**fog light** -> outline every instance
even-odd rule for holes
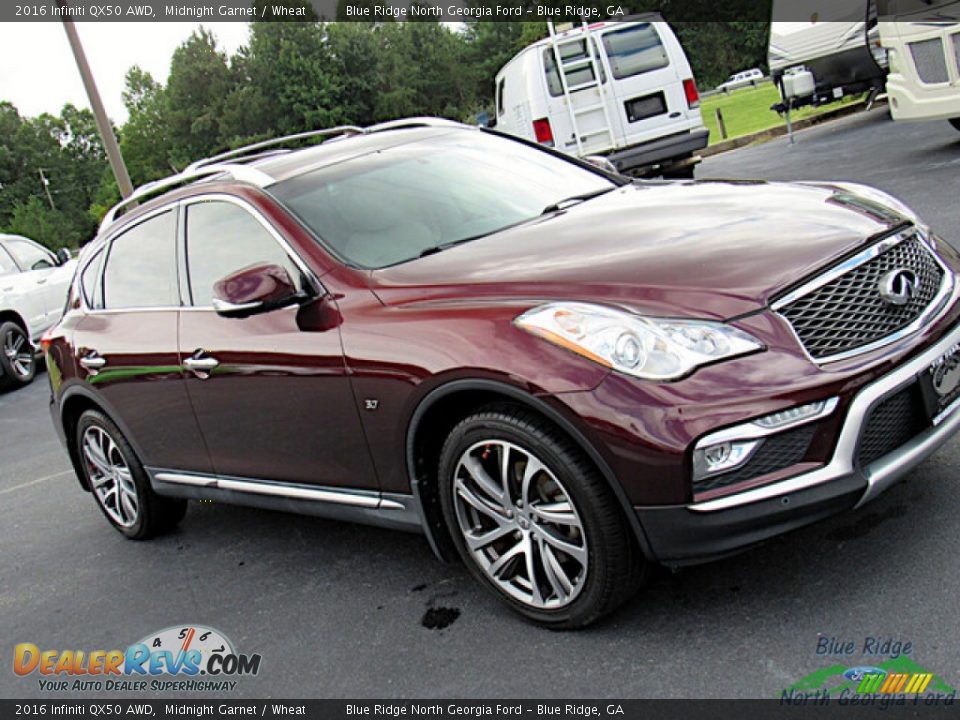
[[[716,474],[732,470],[746,463],[762,442],[762,438],[752,440],[724,442],[699,448],[694,453],[693,461],[694,469],[694,482]]]
[[[768,430],[780,429],[786,426],[800,424],[807,420],[824,416],[830,414],[837,405],[838,398],[832,398],[783,410],[754,420],[753,424]]]

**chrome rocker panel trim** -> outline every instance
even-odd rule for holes
[[[774,483],[736,494],[686,506],[690,511],[709,512],[723,510],[784,495],[850,475],[859,474],[866,480],[867,488],[855,507],[860,507],[876,497],[945,443],[960,427],[960,405],[956,405],[940,416],[939,422],[896,450],[862,469],[857,466],[855,458],[860,437],[870,410],[883,399],[911,383],[932,363],[960,341],[960,324],[939,341],[914,358],[863,389],[855,396],[849,407],[831,461],[824,467]]]
[[[268,480],[202,474],[155,468],[146,468],[153,490],[159,495],[192,499],[211,500],[231,504],[291,512],[417,532],[422,531],[422,524],[412,495],[397,494],[290,483]]]

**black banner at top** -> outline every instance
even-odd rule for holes
[[[359,22],[422,21],[464,22],[479,21],[489,22],[586,21],[625,20],[645,13],[658,12],[669,21],[771,21],[824,22],[875,19],[898,19],[914,21],[960,21],[960,0],[724,0],[614,0],[561,2],[556,0],[32,0],[4,0],[0,5],[0,21],[60,21],[67,18],[78,22],[277,21],[308,22],[317,20]]]

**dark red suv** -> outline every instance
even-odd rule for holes
[[[190,497],[245,504],[422,531],[440,556],[458,553],[477,578],[522,614],[553,627],[582,627],[631,595],[651,562],[677,565],[715,558],[869,501],[951,436],[960,422],[956,407],[960,369],[956,253],[899,202],[870,188],[838,184],[629,181],[561,154],[489,131],[433,120],[410,120],[366,129],[345,128],[308,134],[332,139],[297,150],[282,149],[303,136],[252,146],[196,163],[178,176],[147,186],[108,214],[98,238],[84,250],[63,321],[44,339],[53,391],[52,412],[80,478],[112,525],[130,538],[142,539],[177,524]]]

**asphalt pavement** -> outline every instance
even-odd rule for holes
[[[209,503],[194,503],[175,533],[143,544],[126,540],[108,526],[89,495],[81,491],[49,422],[47,377],[41,373],[31,387],[0,395],[0,662],[0,697],[71,697],[41,692],[35,675],[23,679],[10,672],[14,644],[29,641],[45,649],[120,649],[161,628],[199,623],[222,630],[240,651],[263,656],[259,675],[242,679],[232,697],[429,698],[778,697],[784,688],[830,664],[876,664],[881,657],[823,657],[815,653],[821,638],[854,641],[858,652],[867,637],[911,643],[910,659],[954,686],[960,685],[960,649],[956,638],[960,543],[960,439],[950,443],[906,479],[868,506],[773,541],[734,558],[673,573],[659,570],[637,597],[614,616],[584,632],[558,633],[534,627],[505,610],[458,566],[439,563],[419,536],[316,519]],[[846,180],[873,184],[904,199],[954,244],[960,241],[960,134],[946,123],[893,124],[882,109],[800,132],[795,146],[782,139],[707,159],[699,177]],[[118,693],[92,692],[81,697],[114,696]]]

